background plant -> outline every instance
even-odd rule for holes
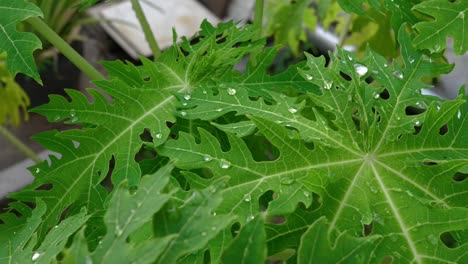
[[[175,263],[232,262],[261,263],[267,259],[292,263],[327,262],[381,262],[385,261],[427,263],[442,261],[453,263],[467,262],[468,211],[466,201],[468,159],[467,116],[468,104],[462,91],[457,99],[450,101],[420,94],[427,85],[421,80],[450,72],[453,66],[432,60],[427,54],[441,50],[434,49],[422,50],[436,44],[443,49],[446,36],[453,36],[458,55],[467,52],[462,30],[454,31],[468,8],[466,2],[424,1],[413,9],[435,16],[435,21],[402,24],[395,33],[401,50],[401,59],[391,61],[369,48],[362,58],[339,48],[327,67],[324,58],[307,55],[307,60],[273,76],[266,72],[275,55],[275,49],[264,47],[265,41],[258,38],[259,21],[241,28],[232,23],[221,24],[216,28],[206,22],[201,25],[200,40],[193,44],[187,39],[163,52],[155,61],[142,59],[142,65],[119,62],[103,62],[110,75],[104,80],[97,74],[95,84],[113,99],[110,104],[98,90],[89,89],[92,100],[73,90],[67,90],[71,100],[52,95],[49,103],[32,110],[47,117],[49,121],[77,124],[79,129],[45,132],[34,137],[45,147],[62,155],[30,168],[37,180],[25,189],[12,195],[9,210],[1,215],[0,259],[13,262],[90,261],[100,263],[123,262]],[[13,24],[39,14],[38,10],[22,1],[15,1],[8,5],[25,11],[16,15]],[[247,55],[254,57],[244,72],[233,71],[234,65]],[[432,14],[431,10],[442,5],[458,16]],[[12,60],[10,71],[28,72],[18,61]],[[13,28],[5,27],[14,39],[34,38],[26,33],[17,36]],[[142,149],[153,153],[153,158],[135,159]],[[12,42],[3,46],[11,54],[18,43]],[[426,31],[429,23],[444,29],[433,32]],[[31,47],[16,56],[27,57],[33,52]],[[80,65],[91,77],[93,72],[87,65]],[[102,184],[106,177],[111,178],[112,186]],[[4,3],[0,8],[2,14],[9,15]],[[407,109],[418,109],[417,115]]]

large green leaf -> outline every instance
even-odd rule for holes
[[[47,213],[41,225],[41,238],[48,226],[54,226],[66,208],[86,206],[91,213],[103,208],[107,193],[100,183],[108,173],[111,159],[115,160],[112,171],[112,182],[117,185],[126,179],[131,187],[138,184],[141,172],[135,157],[144,142],[140,136],[146,129],[150,131],[154,145],[161,145],[167,138],[170,131],[167,123],[175,121],[175,91],[188,95],[196,85],[211,82],[211,78],[222,78],[232,67],[249,52],[257,50],[262,47],[263,40],[253,42],[249,41],[257,33],[250,27],[240,29],[233,23],[222,24],[217,29],[204,21],[202,27],[200,42],[190,45],[188,40],[164,52],[156,63],[144,59],[142,67],[120,62],[104,63],[110,74],[109,80],[100,81],[95,84],[112,98],[112,104],[99,91],[92,89],[88,90],[92,98],[92,103],[84,95],[74,90],[67,90],[70,100],[55,95],[51,96],[49,104],[38,107],[33,110],[44,115],[52,122],[64,120],[69,124],[82,124],[82,129],[74,129],[61,132],[53,131],[40,134],[34,137],[45,147],[62,155],[60,159],[53,157],[51,165],[43,162],[30,170],[37,178],[29,187],[11,196],[18,200],[32,202],[37,198],[42,198],[47,205]],[[49,186],[44,190],[35,190],[42,186]]]
[[[44,202],[39,201],[35,210],[25,225],[13,233],[12,237],[3,236],[4,234],[0,237],[0,261],[3,263],[51,263],[63,249],[67,242],[69,237],[73,234],[87,221],[88,217],[83,210],[79,213],[68,218],[59,224],[53,227],[42,243],[37,244],[37,230],[46,211],[46,206]]]
[[[10,75],[14,77],[19,72],[23,73],[35,79],[37,82],[42,83],[35,64],[33,53],[36,49],[40,49],[42,45],[39,39],[33,34],[25,32],[19,32],[16,30],[17,24],[31,17],[42,17],[42,12],[38,7],[28,1],[22,0],[17,0],[13,1],[1,1],[0,6],[0,39],[2,40],[0,43],[0,54],[6,51],[7,57],[7,65]]]
[[[169,141],[157,149],[158,153],[170,157],[180,169],[194,171],[208,169],[213,180],[228,174],[231,178],[224,192],[225,198],[217,211],[237,215],[241,224],[247,223],[260,211],[262,198],[269,192],[274,193],[266,211],[268,215],[283,215],[286,223],[273,223],[268,226],[269,255],[275,255],[299,248],[300,238],[310,225],[324,215],[329,221],[327,233],[338,253],[348,250],[340,235],[345,232],[352,236],[367,236],[359,241],[364,244],[372,243],[356,255],[360,259],[374,259],[379,263],[389,256],[398,261],[421,263],[435,259],[453,262],[465,261],[466,244],[453,249],[447,247],[440,238],[442,234],[468,229],[468,210],[466,206],[466,181],[456,182],[452,179],[467,167],[468,161],[468,142],[466,138],[468,105],[464,96],[445,102],[438,98],[421,95],[420,89],[425,87],[422,78],[449,72],[453,66],[433,62],[411,47],[411,36],[403,26],[399,35],[404,60],[402,66],[395,62],[388,65],[386,59],[369,50],[364,60],[358,60],[350,53],[340,50],[331,67],[326,68],[324,58],[308,57],[308,66],[302,70],[304,78],[322,89],[317,93],[314,88],[306,101],[271,92],[267,94],[268,101],[250,97],[243,86],[219,87],[214,91],[210,89],[195,91],[189,100],[181,99],[183,103],[179,115],[184,118],[209,120],[224,125],[217,125],[222,129],[227,127],[228,148],[219,144],[220,140],[202,130],[200,140],[184,133],[179,133],[177,140]],[[279,156],[270,161],[255,161],[245,141],[228,132],[226,118],[235,115],[246,118],[241,124],[257,127],[258,132],[280,152]],[[206,175],[186,174],[186,179],[193,188],[210,182]],[[317,210],[297,210],[298,203],[309,207],[312,202],[320,204]],[[265,82],[264,90],[275,88]],[[378,242],[369,233],[381,237]]]
[[[423,2],[415,6],[413,9],[433,17],[433,21],[421,22],[415,25],[415,27],[419,34],[414,40],[413,42],[417,47],[429,49],[434,52],[438,52],[446,47],[446,41],[447,37],[452,37],[454,41],[453,47],[456,55],[463,55],[468,49],[468,42],[467,38],[468,32],[468,19],[465,18],[468,8],[468,2],[466,1],[458,0],[453,2],[442,0],[432,0]]]

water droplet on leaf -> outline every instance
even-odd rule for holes
[[[43,253],[37,252],[35,252],[32,256],[32,261],[36,261],[41,255]]]
[[[373,96],[373,98],[378,99],[380,96],[380,94],[376,93],[374,93]]]
[[[403,79],[404,76],[403,75],[400,71],[396,71],[392,74],[395,74],[393,75],[399,79]]]
[[[246,221],[249,222],[255,218],[253,215],[248,215],[247,214]]]
[[[231,164],[229,161],[222,159],[219,162],[219,164],[220,168],[225,169],[226,169],[230,168]]]
[[[333,82],[334,81],[329,81],[325,80],[324,83],[324,84],[323,88],[327,90],[330,90],[332,88]]]
[[[421,123],[421,121],[419,120],[414,120],[414,124],[417,126],[419,126]]]
[[[284,185],[290,185],[294,183],[296,181],[292,178],[286,177],[282,178],[281,177],[280,183]]]
[[[236,89],[232,88],[228,88],[230,89],[227,89],[227,91],[229,95],[233,96],[237,93]]]
[[[313,78],[311,75],[307,74],[305,76],[307,80],[312,80]]]
[[[208,155],[205,155],[203,158],[204,161],[207,162],[211,161],[212,159],[212,157]]]
[[[182,117],[185,117],[187,114],[187,112],[183,111],[180,112],[180,113]]]
[[[185,94],[183,98],[186,100],[190,100],[191,99],[191,95],[189,94]]]
[[[438,241],[437,237],[435,235],[431,234],[427,236],[428,241],[433,245],[437,245]]]
[[[457,114],[457,118],[460,119],[461,119],[462,115],[460,110],[458,110]]]
[[[162,138],[162,133],[156,133],[155,136],[155,138],[160,139]]]
[[[408,60],[410,63],[414,63],[415,59],[413,56],[409,56],[408,59]]]
[[[366,66],[359,64],[354,64],[354,68],[356,72],[359,76],[363,76],[368,72],[368,68]]]
[[[40,171],[40,169],[38,168],[37,169],[36,167],[35,172],[37,175]]]
[[[246,202],[250,202],[251,200],[251,195],[250,194],[246,194],[244,197],[244,201]]]
[[[293,114],[297,113],[298,110],[296,108],[292,107],[291,106],[288,110],[289,112]]]
[[[216,109],[217,112],[220,112],[224,110],[221,108]]]

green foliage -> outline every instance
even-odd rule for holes
[[[267,10],[268,23],[266,27],[265,34],[274,36],[277,45],[288,45],[296,55],[299,53],[299,41],[306,41],[306,33],[303,27],[303,23],[309,30],[314,30],[317,22],[313,9],[309,7],[312,0],[300,0],[296,1],[282,0],[277,0],[273,1],[268,1]]]
[[[2,1],[0,4],[0,38],[2,41],[0,44],[0,53],[7,52],[7,63],[8,71],[13,78],[19,71],[33,78],[38,82],[41,83],[40,77],[38,73],[34,62],[33,53],[36,49],[41,49],[41,41],[34,35],[27,32],[18,32],[16,29],[17,24],[31,17],[38,17],[42,16],[41,10],[35,5],[24,0],[17,0],[13,1]]]
[[[7,71],[5,61],[0,57],[0,97],[2,101],[0,105],[0,125],[10,124],[16,126],[20,123],[22,114],[24,115],[24,119],[27,120],[28,118],[27,110],[26,110],[30,103],[29,98],[23,90],[10,75]]]
[[[457,55],[463,55],[468,49],[468,40],[466,40],[468,25],[468,19],[464,19],[468,9],[468,2],[459,0],[453,2],[449,2],[441,0],[434,0],[430,1],[427,1],[415,6],[414,9],[415,10],[432,17],[435,20],[420,22],[414,26],[419,33],[418,37],[414,39],[414,43],[417,47],[429,49],[434,52],[437,52],[446,47],[446,38],[449,36],[454,39],[454,50]]]
[[[90,263],[261,263],[267,261],[290,263],[380,263],[392,260],[397,263],[468,263],[467,231],[468,227],[467,189],[468,151],[468,97],[462,93],[451,101],[421,94],[421,88],[430,88],[422,80],[449,73],[454,66],[431,60],[426,53],[411,45],[423,32],[411,31],[412,21],[401,22],[397,36],[401,58],[391,61],[368,48],[362,58],[340,48],[327,65],[325,58],[307,54],[307,59],[274,76],[267,74],[275,55],[274,48],[264,48],[264,40],[256,40],[257,32],[250,26],[239,28],[233,23],[220,24],[217,29],[204,21],[197,41],[184,40],[164,52],[155,62],[143,58],[141,66],[116,61],[103,63],[109,73],[109,79],[95,83],[111,100],[95,89],[88,89],[90,98],[74,90],[67,90],[70,100],[52,95],[49,103],[33,109],[53,122],[61,121],[79,126],[69,130],[45,132],[35,137],[44,147],[61,155],[31,168],[35,182],[19,192],[10,195],[9,209],[0,215],[0,261],[18,263],[39,262]],[[245,72],[234,71],[233,67],[246,56],[252,56]]]

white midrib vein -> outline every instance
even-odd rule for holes
[[[342,201],[340,203],[338,208],[335,213],[333,218],[329,226],[328,233],[330,234],[335,227],[336,224],[342,211],[346,205],[346,203],[352,193],[352,191],[356,183],[358,182],[359,176],[364,167],[366,166],[367,162],[363,162],[362,164],[354,176],[352,181],[350,185],[349,185],[345,194],[343,197]]]
[[[423,263],[422,262],[421,257],[418,252],[411,236],[409,233],[405,223],[400,214],[398,209],[388,191],[379,173],[372,162],[369,163],[372,169],[376,179],[379,184],[388,204],[390,207],[396,220],[402,231],[402,233],[414,257],[414,261],[419,264]]]

